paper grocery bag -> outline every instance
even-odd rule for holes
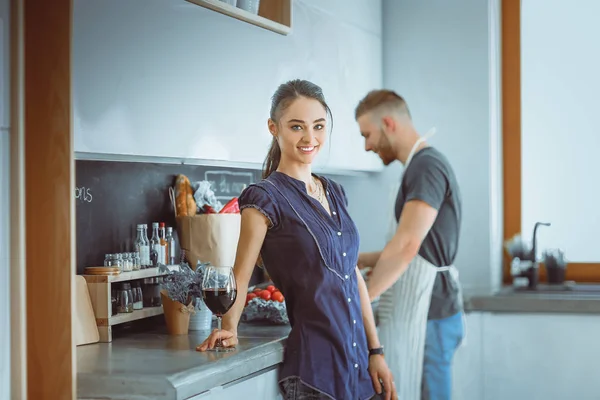
[[[193,269],[195,269],[198,259],[202,262],[209,262],[213,265],[218,266],[233,266],[234,264],[240,232],[241,218],[241,214],[235,214],[206,214],[191,216],[182,216],[176,217],[177,228],[181,249],[185,251],[187,259]]]

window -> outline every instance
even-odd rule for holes
[[[594,178],[600,175],[600,135],[595,121],[599,102],[596,95],[600,92],[600,58],[594,38],[600,37],[600,27],[593,18],[600,12],[600,3],[590,0],[581,0],[587,4],[574,7],[565,0],[504,0],[502,4],[502,74],[504,209],[504,235],[507,239],[520,232],[527,238],[532,234],[535,221],[551,222],[553,226],[540,228],[538,232],[538,248],[563,248],[569,261],[566,279],[582,282],[600,282],[600,248],[597,244],[596,228],[600,223],[600,185],[596,184]],[[504,269],[504,282],[510,282],[508,259]],[[541,281],[545,279],[545,270],[540,268]]]

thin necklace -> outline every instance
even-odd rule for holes
[[[311,192],[314,196],[316,194],[316,198],[315,196],[312,197],[315,197],[323,206],[323,190],[322,186],[318,183],[316,178],[313,176],[312,178],[315,185],[315,190]]]

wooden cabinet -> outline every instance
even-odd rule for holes
[[[280,34],[286,35],[291,32],[292,10],[292,0],[261,0],[257,16],[251,13],[238,7],[229,4],[221,0],[187,0],[187,1],[223,14]]]

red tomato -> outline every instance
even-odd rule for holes
[[[266,290],[267,290],[272,293],[276,290],[275,286],[271,285],[267,286]]]
[[[257,294],[255,293],[248,293],[246,299],[245,305],[247,305],[250,301],[251,300],[256,297],[257,297]]]
[[[273,301],[277,301],[281,303],[282,302],[284,301],[284,297],[281,292],[277,291],[272,294],[271,298]]]
[[[260,297],[265,300],[270,300],[271,298],[271,292],[267,290],[265,290],[260,293]]]
[[[253,291],[253,293],[257,293],[257,294],[263,291],[263,289],[257,288],[256,287]]]

